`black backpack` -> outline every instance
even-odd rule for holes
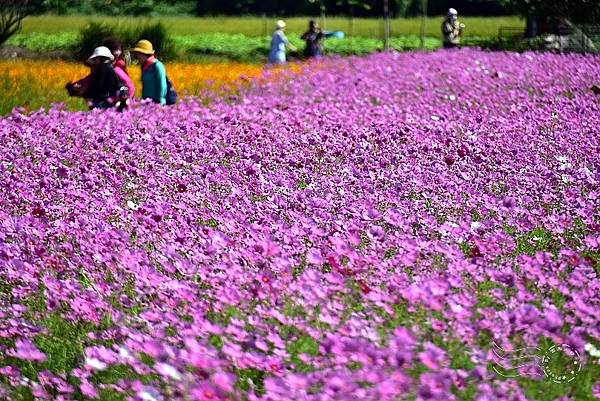
[[[167,83],[166,104],[168,105],[172,105],[176,104],[177,100],[177,94],[174,88],[171,80],[167,77],[166,79]]]

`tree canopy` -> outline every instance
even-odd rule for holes
[[[534,17],[538,19],[557,18],[563,17],[568,18],[575,22],[600,22],[600,0],[500,0],[506,8],[526,17]]]
[[[3,43],[20,29],[22,20],[32,11],[32,3],[28,0],[0,0],[0,45]]]
[[[274,16],[315,15],[323,11],[336,15],[351,15],[369,17],[381,17],[383,10],[383,0],[110,0],[31,0],[27,3],[36,3],[36,11],[63,14],[158,15],[182,13],[194,13],[200,15],[238,15],[249,14]],[[450,7],[457,9],[461,15],[473,15],[482,16],[518,14],[530,18],[566,17],[576,22],[591,22],[600,21],[600,0],[437,0],[428,2],[427,13],[431,15],[444,15]],[[394,17],[417,15],[421,13],[421,0],[388,0],[390,14]],[[2,4],[28,2],[24,0],[1,0]]]

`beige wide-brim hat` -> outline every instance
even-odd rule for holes
[[[103,57],[107,58],[111,61],[113,61],[114,57],[111,52],[108,48],[104,46],[100,46],[100,47],[95,48],[92,54],[88,59],[88,61],[90,61],[98,57]]]
[[[143,40],[139,40],[133,49],[131,49],[131,52],[135,52],[147,55],[153,55],[155,51],[154,51],[152,43],[148,40],[142,39]]]
[[[286,27],[286,23],[282,20],[278,20],[276,23],[276,29],[282,29]]]

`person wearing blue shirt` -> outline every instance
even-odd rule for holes
[[[271,64],[286,64],[286,47],[293,51],[297,50],[295,46],[292,45],[284,34],[284,30],[286,26],[285,21],[279,20],[276,24],[276,28],[271,38],[270,53],[269,51],[268,62]]]
[[[142,68],[142,99],[151,99],[155,102],[163,105],[167,103],[166,99],[168,87],[166,73],[164,65],[156,58],[152,43],[147,40],[140,40],[132,50],[132,54],[138,61]]]

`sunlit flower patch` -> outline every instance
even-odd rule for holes
[[[589,400],[599,395],[600,250],[600,101],[590,88],[600,76],[600,59],[577,55],[491,53],[471,50],[425,53],[391,53],[306,64],[301,71],[277,71],[279,79],[264,79],[206,105],[201,99],[189,99],[173,107],[140,104],[127,112],[69,112],[56,107],[46,112],[12,113],[0,121],[0,399],[49,400],[404,400]]]
[[[89,69],[82,64],[53,60],[0,60],[0,88],[2,95],[0,102],[0,113],[5,114],[15,107],[23,107],[30,109],[49,106],[53,103],[66,102],[72,109],[86,108],[86,102],[77,98],[69,98],[64,87],[67,82],[78,80],[89,73]],[[241,88],[263,81],[268,76],[272,79],[279,74],[265,74],[265,67],[259,64],[227,63],[190,64],[177,62],[179,63],[166,63],[168,74],[180,96],[200,96],[211,98],[237,92]],[[132,65],[128,70],[138,90],[138,96],[141,91],[140,66]],[[301,71],[302,65],[290,65],[284,70]]]

